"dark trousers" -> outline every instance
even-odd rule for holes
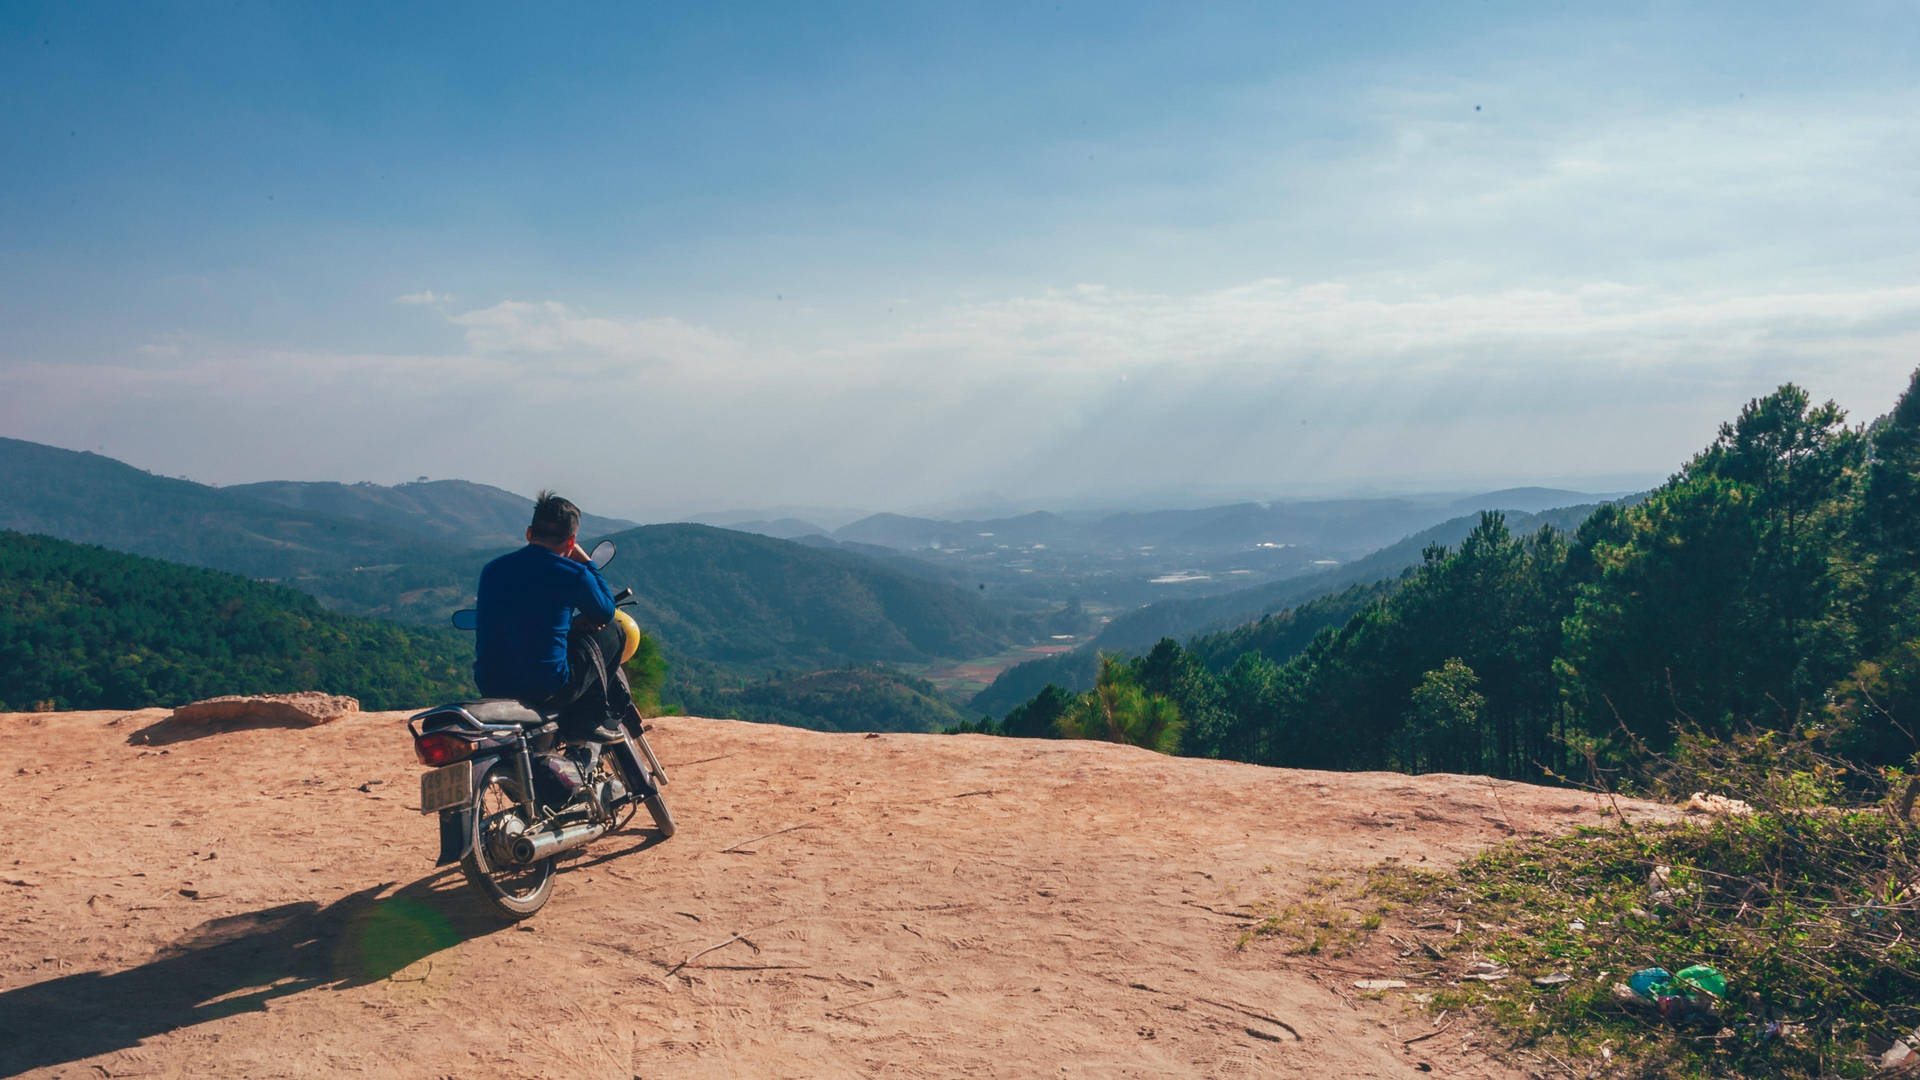
[[[569,634],[568,651],[569,677],[560,688],[534,706],[544,713],[556,713],[563,738],[583,738],[600,725],[617,726],[632,706],[628,679],[619,664],[626,640],[617,624],[610,624],[597,631],[587,631],[577,619]]]

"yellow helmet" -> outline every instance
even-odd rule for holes
[[[637,623],[626,611],[617,609],[614,615],[614,623],[622,630],[624,641],[623,648],[619,663],[623,664],[629,661],[637,652],[641,637],[641,631]]]

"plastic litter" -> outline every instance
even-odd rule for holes
[[[1710,1022],[1717,1026],[1718,1014],[1711,1001],[1687,996],[1663,996],[1657,1001],[1658,1013],[1662,1019],[1671,1023]]]
[[[1718,1001],[1726,996],[1727,987],[1725,976],[1709,965],[1700,964],[1684,968],[1673,976],[1673,982],[1682,992],[1692,996],[1699,993],[1703,993]]]
[[[1627,1009],[1638,1010],[1652,1010],[1656,1008],[1655,1000],[1637,992],[1626,983],[1615,982],[1612,987],[1612,995],[1616,1003]]]
[[[1673,976],[1663,968],[1652,967],[1634,973],[1629,979],[1628,985],[1634,993],[1652,1000],[1670,991]]]
[[[1689,890],[1672,882],[1673,868],[1665,865],[1656,865],[1648,877],[1649,899],[1656,907],[1668,907],[1677,908],[1689,901]]]
[[[1698,964],[1683,968],[1677,975],[1657,966],[1640,970],[1631,976],[1627,985],[1628,995],[1616,994],[1624,1003],[1651,1006],[1663,1020],[1674,1023],[1718,1023],[1717,1003],[1726,995],[1727,984],[1724,976],[1710,965]]]
[[[1720,816],[1733,816],[1753,814],[1753,808],[1746,802],[1721,795],[1695,791],[1683,807],[1684,811],[1705,813]]]

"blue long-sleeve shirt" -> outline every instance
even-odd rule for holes
[[[488,562],[480,575],[476,609],[475,681],[483,697],[539,699],[560,688],[568,679],[567,639],[574,609],[601,624],[613,618],[615,602],[597,567],[565,558],[538,545],[532,544]]]

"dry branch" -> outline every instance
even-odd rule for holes
[[[740,965],[718,964],[700,964],[691,966],[696,970],[730,971],[791,970],[807,969],[812,965],[806,964],[748,964]]]
[[[1402,1040],[1403,1045],[1408,1045],[1438,1036],[1452,1026],[1453,1020],[1449,1019],[1446,1023],[1426,1033]]]
[[[1190,900],[1183,900],[1182,903],[1187,906],[1191,906],[1218,915],[1251,921],[1261,921],[1261,916],[1255,914],[1222,910]]]
[[[677,973],[695,959],[744,939],[744,935],[737,934],[721,942],[692,954],[670,968],[667,973],[670,976]]]
[[[1219,1001],[1202,997],[1196,999],[1200,1002],[1239,1013],[1245,1016],[1271,1024],[1281,1028],[1294,1036],[1296,1040],[1300,1038],[1298,1031],[1289,1023],[1259,1012],[1237,1003]]]
[[[721,849],[716,853],[752,853],[739,850],[745,845],[785,833],[815,827],[809,824],[801,824],[746,839]]]

